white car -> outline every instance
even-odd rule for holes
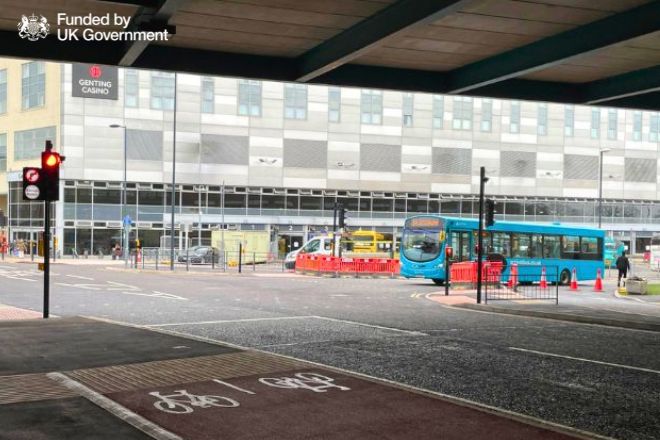
[[[328,236],[319,236],[311,239],[300,248],[287,254],[285,258],[285,268],[290,269],[295,269],[295,264],[297,256],[301,253],[307,254],[332,255],[332,237]]]

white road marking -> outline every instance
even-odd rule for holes
[[[177,323],[159,324],[147,325],[144,327],[166,327],[171,326],[194,325],[217,324],[229,323],[252,322],[260,321],[277,320],[304,319],[313,318],[316,316],[291,316],[289,317],[280,317],[258,318],[251,318],[231,320],[200,321],[196,322],[185,322]]]
[[[77,284],[61,283],[59,282],[54,284],[66,287],[74,287],[87,290],[92,290],[99,291],[104,286],[100,284]]]
[[[584,362],[594,363],[597,364],[628,369],[656,374],[660,374],[660,371],[645,368],[613,363],[606,362],[593,360],[562,355],[557,354],[538,351],[514,347],[507,347],[511,350],[526,352],[546,356],[562,358]]]
[[[226,386],[230,388],[247,394],[251,394],[254,395],[255,393],[251,391],[247,390],[231,384],[218,379],[213,379],[213,382],[215,382]]]
[[[3,275],[5,278],[18,280],[29,281],[34,282],[38,280],[33,279],[17,277],[7,275]]]
[[[92,278],[83,276],[75,275],[70,275],[69,274],[65,275],[65,276],[73,278],[88,280],[95,280]]]
[[[394,328],[375,325],[346,320],[344,320],[314,315],[312,317],[324,320],[354,325],[367,327],[374,328],[391,331],[404,333],[413,335],[418,336],[430,336],[426,333],[415,331],[405,330]]]

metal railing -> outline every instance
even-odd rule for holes
[[[206,254],[193,253],[188,249],[174,249],[174,269],[179,270],[203,272],[215,271],[240,273],[245,272],[282,272],[286,271],[283,259],[279,258],[277,254],[261,252],[233,251],[216,251]],[[140,254],[132,252],[130,267],[138,269],[165,270],[171,270],[171,250],[167,248],[142,248]]]
[[[510,275],[507,277],[493,277],[487,278],[484,284],[485,297],[485,302],[500,300],[516,301],[529,300],[553,300],[558,305],[559,284],[557,281],[559,278],[558,267],[554,266],[547,266],[545,269],[545,283],[542,282],[543,269],[539,267],[529,268],[525,267],[520,274],[514,276]]]

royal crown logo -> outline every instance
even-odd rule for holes
[[[30,16],[22,15],[21,20],[18,24],[19,36],[24,39],[26,38],[30,41],[36,41],[41,38],[46,38],[49,32],[50,28],[46,18],[41,15],[38,18],[34,13]]]

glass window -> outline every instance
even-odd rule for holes
[[[617,127],[618,123],[617,118],[617,109],[608,109],[608,139],[613,140],[617,138]]]
[[[261,116],[262,94],[262,84],[260,81],[250,80],[239,80],[238,87],[238,115]]]
[[[562,258],[574,259],[578,258],[580,251],[580,236],[562,236]]]
[[[507,201],[506,203],[505,201],[504,211],[505,215],[523,215],[523,212],[524,206],[523,202],[513,201]]]
[[[422,199],[407,199],[407,213],[427,213],[427,201]]]
[[[574,106],[570,105],[565,105],[564,128],[564,135],[569,137],[573,136],[574,132]]]
[[[214,113],[214,82],[213,78],[207,77],[202,78],[201,85],[201,113]]]
[[[92,203],[92,189],[90,188],[77,188],[77,203]]]
[[[138,192],[139,201],[138,201],[140,205],[157,206],[163,206],[164,198],[164,192],[160,191],[146,191],[142,190]]]
[[[328,90],[328,120],[331,122],[340,122],[341,110],[341,89],[338,87],[330,87]]]
[[[14,159],[17,160],[32,159],[40,157],[40,155],[44,148],[46,139],[47,140],[55,141],[56,130],[55,127],[44,127],[30,130],[18,131],[14,133]]]
[[[581,237],[581,252],[584,254],[598,254],[598,241],[596,237]]]
[[[454,97],[453,104],[453,129],[464,130],[470,130],[472,127],[472,123],[473,109],[472,98],[468,97]]]
[[[307,118],[307,85],[303,84],[285,84],[284,105],[284,116],[288,119],[298,119],[303,120]]]
[[[492,235],[492,248],[488,253],[497,253],[506,256],[510,256],[510,237],[508,233],[500,232],[494,232]]]
[[[548,123],[548,108],[546,103],[540,103],[538,107],[538,119],[537,134],[543,136],[547,135],[548,131],[547,129]]]
[[[227,208],[246,208],[246,194],[225,194],[224,207]]]
[[[175,79],[175,75],[173,73],[165,72],[152,72],[151,93],[151,108],[161,110],[174,110]]]
[[[108,189],[94,188],[94,204],[121,204],[121,190],[115,189]]]
[[[4,70],[0,70],[0,114],[7,113],[7,69],[2,69]]]
[[[267,195],[263,195],[262,200],[262,209],[285,209],[285,196]]]
[[[403,93],[403,103],[402,107],[403,115],[403,125],[406,127],[410,127],[413,125],[413,121],[414,99],[412,93]]]
[[[460,213],[460,201],[456,200],[457,201],[451,200],[443,200],[440,207],[443,214],[456,214]]]
[[[403,235],[401,244],[405,257],[413,261],[423,262],[432,260],[438,256],[440,252],[439,231],[435,230],[413,229],[405,229]]]
[[[529,254],[530,258],[542,258],[543,252],[542,240],[542,236],[534,233],[531,237],[531,245]]]
[[[373,211],[378,212],[393,212],[393,199],[378,198],[374,198],[372,202]]]
[[[656,113],[655,114],[651,114],[650,118],[649,135],[649,141],[653,142],[657,142],[659,140],[660,124],[660,114]],[[0,102],[1,100],[1,95],[0,96]],[[1,94],[1,88],[0,93]],[[1,114],[1,108],[0,111]],[[1,107],[1,102],[0,105]]]
[[[45,64],[42,62],[30,62],[22,65],[22,109],[26,109],[43,106],[45,103]]]
[[[511,101],[510,106],[510,133],[520,133],[520,121],[521,117],[520,102],[518,101]]]
[[[5,134],[0,134],[0,172],[5,172],[7,167],[7,135]]]
[[[556,258],[556,259],[560,258],[560,237],[553,235],[543,235],[543,258]]]
[[[492,99],[483,99],[482,102],[481,125],[480,127],[482,132],[490,132],[492,129]]]
[[[133,69],[125,69],[124,72],[124,98],[125,106],[134,108],[139,106],[139,80],[138,71]]]
[[[592,109],[591,124],[591,137],[592,139],[596,139],[600,137],[600,109]]]
[[[443,96],[439,95],[433,95],[433,128],[440,129],[444,128],[443,127],[444,102]]]
[[[511,256],[517,258],[532,258],[531,237],[526,234],[519,234],[515,233],[511,235]]]
[[[362,90],[361,97],[361,122],[364,124],[382,124],[382,92],[377,90]]]
[[[633,112],[633,140],[636,141],[640,141],[641,139],[642,125],[642,112],[638,111],[634,111],[636,112]]]
[[[305,196],[301,196],[300,204],[302,210],[322,210],[322,204],[323,200],[321,197]]]

